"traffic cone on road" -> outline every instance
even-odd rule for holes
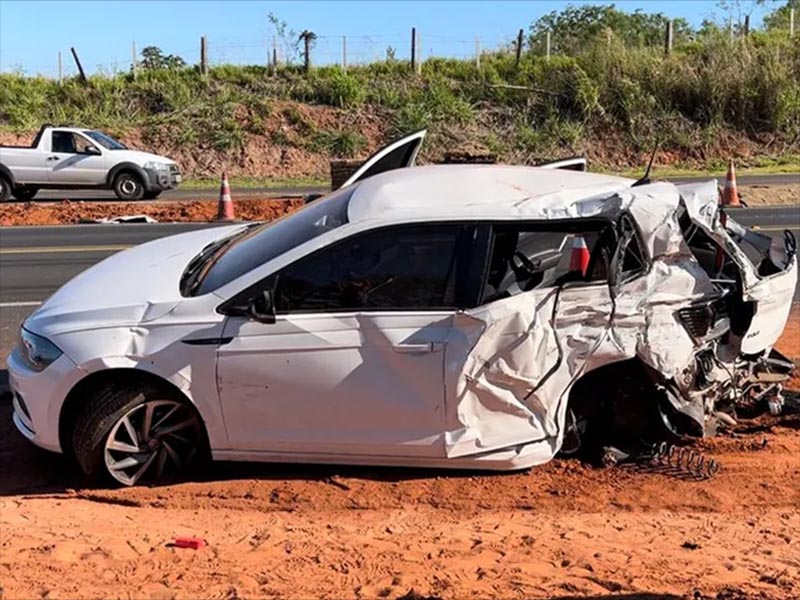
[[[221,221],[231,221],[235,220],[235,213],[230,191],[227,174],[223,172],[218,205],[218,211],[216,220]]]
[[[722,196],[722,206],[739,207],[741,206],[740,198],[738,192],[736,180],[734,164],[733,160],[730,160],[724,188]]]
[[[590,258],[590,254],[585,239],[580,235],[576,235],[573,240],[572,249],[570,259],[570,271],[580,272],[582,276],[585,276],[588,266]]]

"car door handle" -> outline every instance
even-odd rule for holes
[[[402,344],[398,344],[393,346],[394,350],[399,353],[426,353],[434,351],[434,344],[431,342],[427,343],[420,343]]]
[[[51,156],[47,158],[47,161],[58,161],[60,158],[56,156]]]

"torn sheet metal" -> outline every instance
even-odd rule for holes
[[[779,293],[795,289],[796,263],[771,278],[760,279],[751,263],[719,224],[716,205],[716,187],[713,183],[688,189],[685,197],[675,185],[661,183],[628,189],[609,198],[593,198],[542,211],[550,218],[585,217],[628,212],[634,217],[651,264],[647,272],[612,289],[606,284],[574,284],[561,289],[532,290],[458,315],[446,349],[446,417],[445,454],[452,458],[516,447],[525,464],[545,463],[559,450],[564,430],[567,400],[573,384],[582,375],[597,367],[636,357],[668,380],[676,379],[693,363],[698,344],[676,318],[676,311],[697,301],[717,297],[721,292],[693,255],[682,235],[677,212],[684,201],[692,219],[730,252],[742,272],[746,299],[762,299],[771,293],[778,293],[781,315],[770,311],[770,335],[760,337],[759,351],[769,348],[783,328],[790,303]],[[704,408],[702,402],[689,410],[702,420]]]

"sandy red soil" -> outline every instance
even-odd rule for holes
[[[218,205],[216,201],[132,202],[98,201],[73,201],[66,200],[59,202],[37,202],[0,204],[0,226],[18,226],[75,224],[88,220],[126,215],[147,215],[161,222],[200,222],[211,221],[216,218]],[[275,199],[240,198],[235,201],[235,218],[246,221],[275,219],[301,206],[304,202],[299,198]]]
[[[700,481],[635,468],[595,469],[574,460],[558,460],[530,471],[507,475],[390,469],[216,464],[205,481],[135,489],[80,488],[81,480],[61,458],[33,449],[12,430],[7,401],[0,406],[0,598],[354,598],[397,597],[480,598],[688,598],[796,600],[800,589],[800,413],[742,422],[736,430],[697,445],[723,465],[712,480]],[[800,314],[796,311],[779,345],[783,352],[800,359]],[[178,549],[169,544],[177,536],[201,536],[208,544],[200,550]]]

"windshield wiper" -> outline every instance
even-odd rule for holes
[[[198,255],[193,258],[187,266],[183,273],[179,284],[181,292],[184,296],[191,296],[203,280],[200,274],[204,274],[204,267],[237,240],[254,227],[260,225],[260,223],[252,223],[228,237],[213,241],[205,246]]]

